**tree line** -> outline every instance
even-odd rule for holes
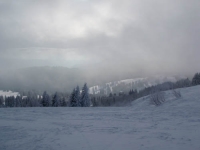
[[[79,86],[73,89],[72,93],[69,95],[62,93],[54,92],[56,93],[51,95],[44,91],[42,96],[37,95],[35,92],[33,92],[29,91],[27,95],[28,96],[23,96],[19,95],[15,97],[14,96],[8,97],[6,97],[0,96],[0,107],[89,107],[90,105],[90,100],[89,91],[86,83],[85,83],[81,91],[79,90]]]
[[[78,86],[72,90],[71,94],[68,95],[64,93],[59,93],[57,92],[51,95],[44,91],[42,96],[40,96],[33,92],[29,91],[27,95],[28,96],[22,96],[18,95],[17,97],[11,96],[13,97],[6,97],[0,96],[0,107],[87,107],[92,106],[96,107],[101,106],[105,107],[106,106],[121,106],[130,105],[130,103],[138,98],[152,94],[157,92],[158,91],[163,91],[192,86],[199,85],[200,85],[200,73],[196,73],[192,79],[191,82],[188,78],[186,79],[182,79],[174,83],[172,82],[167,82],[153,86],[145,88],[145,89],[138,91],[135,89],[130,89],[129,93],[125,93],[121,92],[117,94],[115,93],[110,93],[109,96],[103,95],[91,95],[89,94],[89,90],[86,83],[84,85],[81,91]]]
[[[157,85],[144,88],[143,90],[137,91],[137,89],[130,89],[130,91],[126,94],[122,92],[121,91],[118,95],[115,93],[110,93],[110,95],[108,96],[103,95],[103,96],[100,95],[96,96],[92,96],[91,101],[93,105],[94,106],[98,107],[99,106],[123,106],[130,105],[131,102],[139,98],[156,93],[159,91],[160,92],[168,90],[174,90],[180,88],[188,87],[198,85],[200,85],[200,73],[196,73],[193,77],[192,80],[187,79],[189,78],[179,80],[176,82],[166,82]],[[175,93],[176,95],[180,93]]]

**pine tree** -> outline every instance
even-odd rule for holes
[[[61,104],[60,99],[57,92],[56,92],[53,97],[52,102],[52,106],[57,107],[61,106]]]
[[[42,105],[42,96],[38,95],[38,102],[40,108]]]
[[[14,107],[15,103],[14,105],[15,101],[15,97],[13,96],[9,97],[5,97],[5,106],[8,107]]]
[[[90,100],[88,90],[87,84],[85,83],[82,89],[81,98],[81,106],[84,107],[89,107],[90,105]]]
[[[61,105],[62,107],[66,107],[67,105],[67,103],[64,97],[63,97],[61,101]]]
[[[5,107],[9,107],[9,102],[7,97],[5,95]]]
[[[199,85],[200,83],[200,73],[196,73],[193,78],[192,81],[192,85]]]
[[[129,92],[129,95],[132,95],[134,93],[132,88]]]
[[[15,107],[22,107],[22,97],[18,95],[15,99]]]
[[[4,101],[3,96],[0,96],[0,107],[3,107],[4,106],[3,101]]]
[[[76,90],[77,89],[73,89],[73,90],[70,96],[70,107],[77,107],[77,102],[75,98]]]
[[[41,102],[43,107],[49,107],[50,105],[50,98],[46,91],[43,93],[42,101]]]
[[[27,107],[35,107],[39,106],[37,94],[35,92],[31,91],[29,91],[28,94],[27,99],[26,97],[27,103]]]
[[[78,85],[75,90],[75,93],[74,98],[77,104],[77,107],[80,107],[81,106],[80,95],[80,90]]]

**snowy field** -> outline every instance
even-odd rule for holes
[[[182,96],[180,99],[174,97],[171,91],[166,92],[166,102],[158,107],[151,105],[150,104],[148,97],[139,99],[133,102],[131,107],[118,107],[96,108],[24,108],[0,108],[0,150],[200,150],[200,86],[184,89],[180,89]]]

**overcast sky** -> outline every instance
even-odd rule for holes
[[[183,73],[200,71],[200,4],[200,0],[104,0],[0,0],[0,66],[1,70],[7,68],[14,68],[34,66],[54,66],[79,67],[104,67],[118,69],[125,72],[130,69],[139,72],[172,73],[183,72]]]

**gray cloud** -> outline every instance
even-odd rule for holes
[[[117,0],[102,1],[92,0],[67,0],[49,1],[45,0],[41,1],[29,1],[21,0],[17,1],[8,0],[0,2],[0,48],[1,68],[20,67],[50,65],[58,65],[70,67],[97,67],[108,71],[119,70],[116,72],[122,72],[131,74],[150,73],[148,74],[159,73],[186,73],[200,71],[199,65],[200,45],[198,41],[200,38],[200,9],[199,11],[200,3],[198,0],[175,0],[162,0],[164,1],[154,0],[150,1],[146,0],[138,0],[134,1],[128,0],[123,1]]]

